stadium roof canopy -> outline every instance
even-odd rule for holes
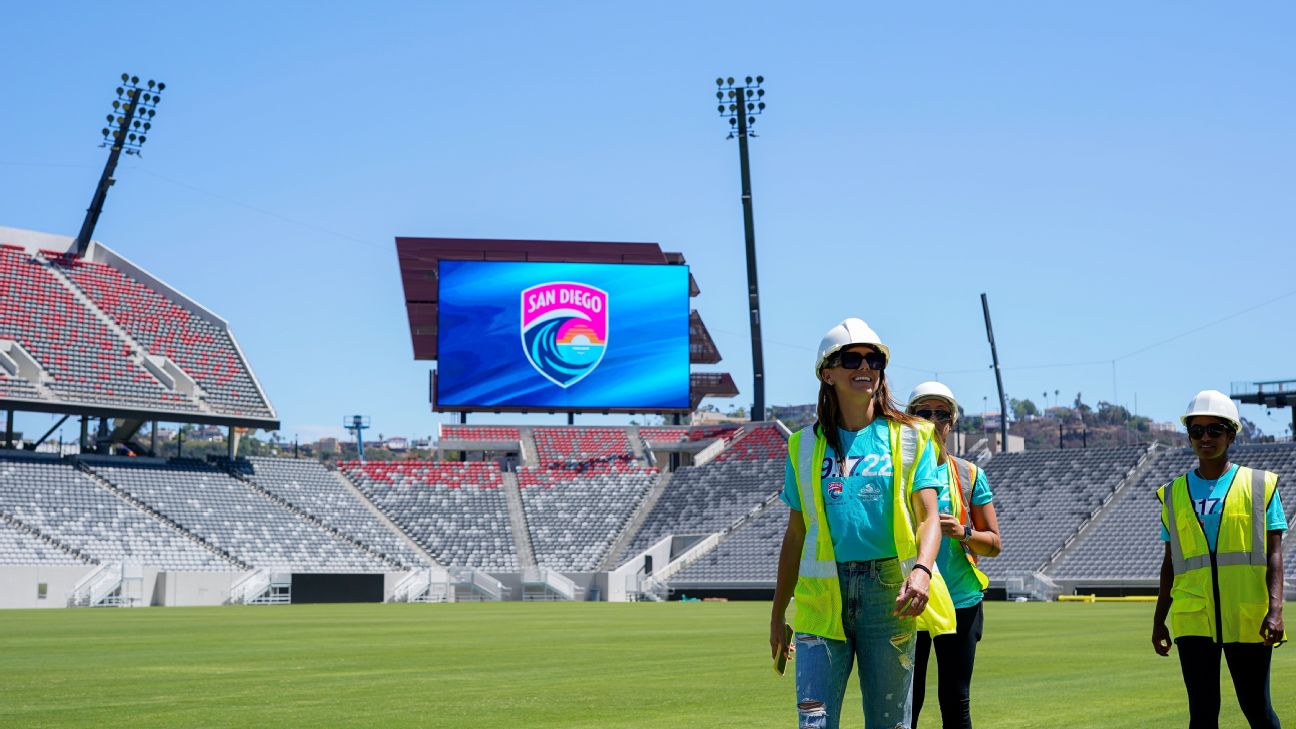
[[[225,320],[101,243],[93,240],[81,259],[71,253],[73,238],[0,226],[0,410],[54,413],[135,420],[206,424],[278,430],[279,419]]]

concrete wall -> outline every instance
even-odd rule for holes
[[[67,606],[68,597],[77,582],[96,568],[96,565],[56,565],[10,566],[0,566],[0,608],[61,608]],[[41,583],[46,584],[46,596],[43,600],[38,597],[38,590]]]
[[[229,597],[232,585],[246,573],[238,572],[160,572],[145,568],[144,594],[152,597],[148,603],[153,606],[208,606],[225,604]]]
[[[615,570],[606,574],[602,599],[611,602],[624,602],[629,600],[628,590],[634,589],[634,577],[644,565],[644,557],[651,556],[655,570],[659,570],[671,562],[673,537],[669,535],[664,537],[644,551],[628,560]]]

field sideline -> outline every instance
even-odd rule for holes
[[[793,679],[774,676],[768,662],[768,603],[692,604],[507,604],[359,605],[0,611],[0,727],[459,727],[523,729],[533,727],[795,727]],[[1151,604],[1019,604],[989,603],[974,687],[974,720],[984,727],[1186,727],[1185,701],[1177,660],[1154,656],[1149,639]],[[1296,647],[1276,650],[1272,684],[1277,712],[1288,724],[1296,721]],[[1226,682],[1221,727],[1245,726]],[[861,727],[857,685],[851,687],[844,727]],[[940,726],[933,690],[922,727]]]

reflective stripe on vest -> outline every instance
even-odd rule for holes
[[[951,504],[953,514],[960,523],[971,527],[971,496],[976,476],[976,467],[968,461],[949,454],[948,458],[953,467],[946,471],[952,475]],[[966,543],[960,543],[960,548],[973,570],[982,591],[989,588],[989,578],[978,566],[978,557]],[[960,498],[956,503],[955,494]]]
[[[826,513],[822,488],[822,467],[827,448],[826,438],[816,435],[813,425],[796,432],[788,441],[789,455],[801,500],[801,513],[806,528],[794,597],[797,606],[794,626],[797,631],[841,640],[845,639],[841,616],[841,597],[836,560]],[[930,439],[930,426],[925,438],[917,429],[888,422],[892,455],[899,454],[899,463],[893,463],[893,533],[898,557],[905,575],[914,564],[917,550],[908,497],[917,458]],[[919,630],[927,630],[934,635],[952,633],[956,630],[953,602],[937,569],[930,584],[928,607],[916,622]]]
[[[1232,551],[1216,554],[1217,566],[1234,565],[1267,566],[1267,550],[1265,513],[1267,504],[1266,493],[1267,471],[1239,467],[1235,473],[1229,489],[1230,494],[1244,470],[1248,471],[1250,496],[1250,551]],[[1181,479],[1176,479],[1165,492],[1164,503],[1168,521],[1167,530],[1170,536],[1171,557],[1174,574],[1181,575],[1191,570],[1209,567],[1211,563],[1209,552],[1191,557],[1184,557],[1184,548],[1178,527],[1177,500],[1179,496],[1175,487]],[[1187,496],[1186,477],[1180,477],[1184,482],[1183,496]]]

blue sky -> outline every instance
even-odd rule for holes
[[[1296,304],[1292,248],[1296,49],[1289,41],[1296,9],[1285,3],[749,3],[267,3],[149,4],[29,3],[5,8],[7,109],[0,158],[0,225],[75,235],[104,159],[98,132],[122,70],[168,83],[144,157],[123,163],[95,236],[230,320],[291,437],[339,432],[342,415],[362,411],[383,434],[430,434],[440,418],[427,407],[427,363],[413,362],[394,250],[396,235],[646,241],[684,252],[703,291],[695,301],[748,402],[751,382],[736,148],[714,110],[714,77],[763,73],[769,105],[751,145],[769,404],[803,403],[813,399],[812,352],[824,330],[849,314],[865,317],[891,346],[897,393],[938,372],[971,411],[996,398],[978,295],[988,292],[1010,396],[1117,401],[1159,420],[1174,420],[1195,391],[1232,382],[1296,377],[1296,344],[1286,336]],[[1243,408],[1267,432],[1283,434],[1290,414]],[[25,428],[35,431],[49,416],[29,416]]]

